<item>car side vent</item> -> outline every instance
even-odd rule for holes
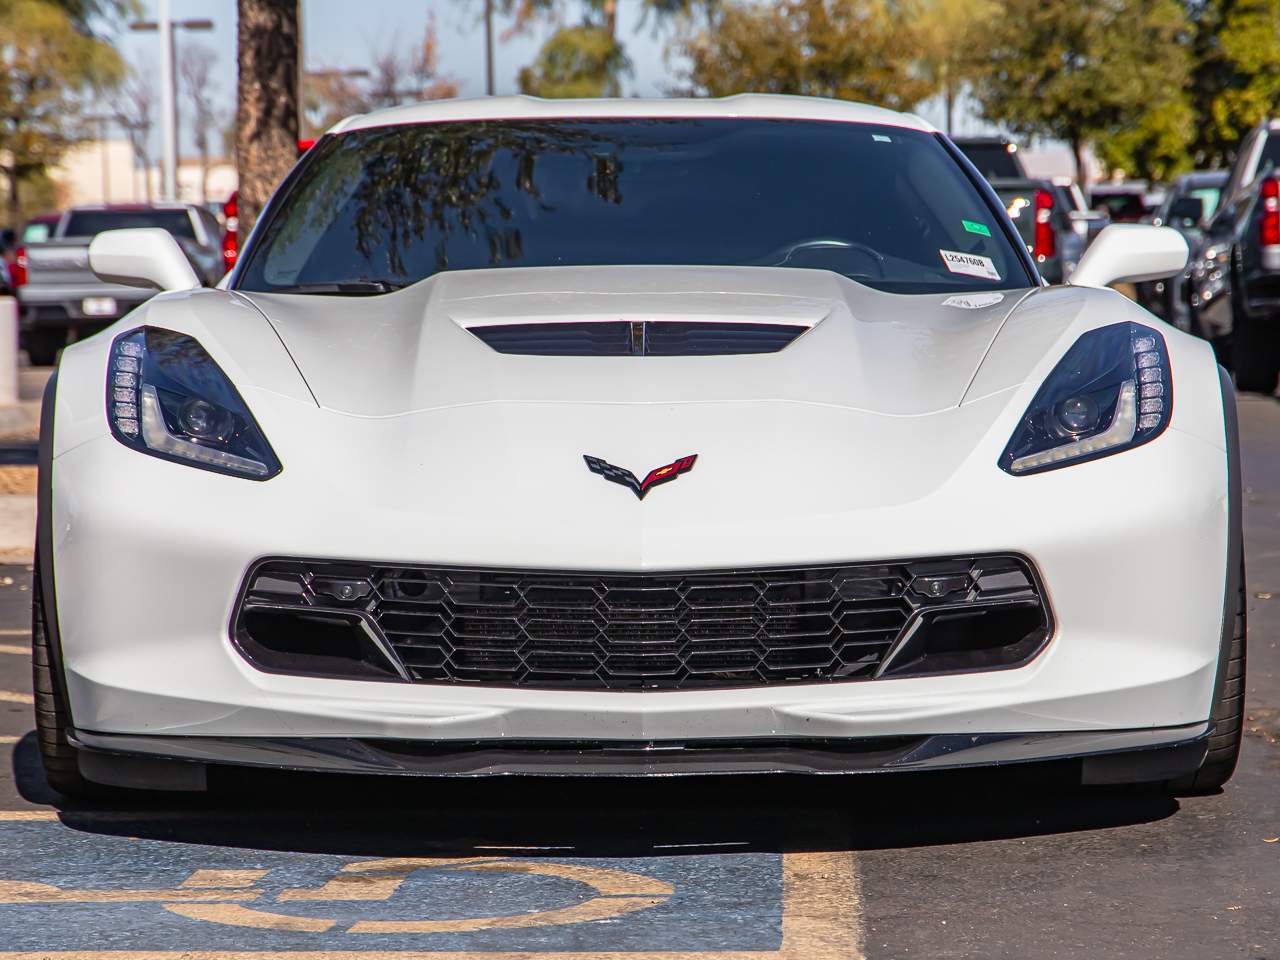
[[[468,331],[497,351],[504,354],[546,356],[698,356],[773,353],[783,349],[808,329],[805,325],[699,321],[571,322],[492,325],[469,327]]]

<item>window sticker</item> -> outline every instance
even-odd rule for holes
[[[873,141],[878,142],[892,143],[892,138],[886,135],[878,134],[872,134]]]
[[[947,269],[952,273],[993,280],[1002,279],[991,258],[967,253],[939,249],[939,253]]]
[[[1003,301],[1004,295],[1000,293],[978,293],[980,294],[959,295],[949,297],[942,302],[942,306],[949,306],[964,309],[981,309],[997,305]]]
[[[962,225],[966,231],[972,233],[987,237],[991,237],[991,231],[985,224],[969,220],[962,220]]]

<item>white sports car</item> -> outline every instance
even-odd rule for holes
[[[397,108],[344,121],[317,143],[277,191],[221,289],[202,289],[167,234],[125,230],[97,236],[89,256],[99,276],[166,290],[100,335],[66,348],[44,404],[34,625],[39,738],[51,784],[69,794],[99,784],[198,790],[220,764],[383,774],[856,772],[1070,760],[1086,783],[1155,782],[1176,790],[1214,790],[1231,776],[1240,739],[1244,646],[1239,470],[1232,389],[1205,342],[1168,327],[1105,285],[1174,274],[1185,265],[1185,242],[1162,227],[1112,226],[1091,246],[1068,286],[1047,287],[995,194],[949,141],[917,117],[844,102],[743,95],[704,101],[482,99]]]

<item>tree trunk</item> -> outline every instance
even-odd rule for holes
[[[296,162],[299,124],[298,77],[298,0],[238,0],[238,87],[236,149],[239,184],[238,216],[240,237],[247,236],[268,199]]]
[[[611,38],[616,36],[617,6],[617,0],[603,0],[602,8],[604,19],[604,28]]]
[[[8,203],[9,223],[13,229],[17,231],[20,221],[19,179],[16,170],[16,158],[13,167],[5,169],[9,188]]]
[[[1074,135],[1069,138],[1069,142],[1075,166],[1076,180],[1081,190],[1087,194],[1088,188],[1088,174],[1086,162],[1084,155],[1084,141],[1079,135]]]

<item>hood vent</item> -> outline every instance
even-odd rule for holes
[[[773,353],[781,350],[810,328],[806,325],[701,321],[589,321],[468,326],[467,330],[499,353],[538,356],[701,356]]]

